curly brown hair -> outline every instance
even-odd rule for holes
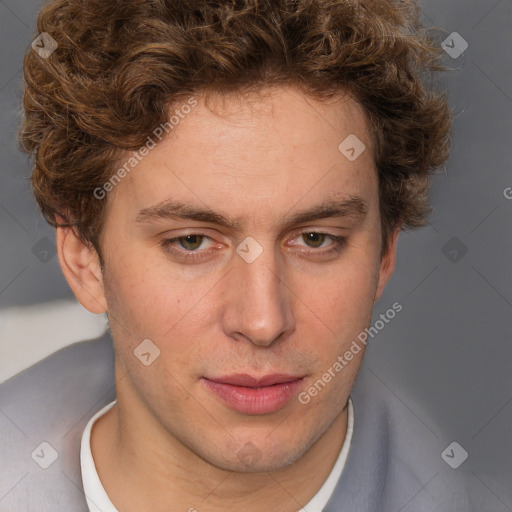
[[[107,204],[92,193],[110,179],[121,156],[140,148],[151,132],[169,118],[169,108],[191,95],[210,92],[222,93],[255,91],[269,85],[293,84],[316,100],[328,99],[346,90],[361,104],[367,119],[378,173],[383,255],[387,248],[390,234],[394,228],[413,228],[425,225],[431,210],[428,195],[430,175],[446,161],[449,153],[449,132],[452,119],[445,93],[436,88],[432,73],[445,68],[440,63],[441,50],[431,30],[426,30],[419,24],[419,9],[413,0],[54,0],[42,7],[37,24],[39,33],[48,32],[59,46],[46,60],[29,48],[24,59],[24,121],[20,130],[21,149],[35,156],[32,180],[34,194],[45,218],[54,226],[73,226],[83,242],[92,243],[100,255],[100,237]]]

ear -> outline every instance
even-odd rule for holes
[[[80,303],[90,312],[98,314],[107,311],[107,303],[105,298],[101,267],[98,255],[92,244],[88,245],[83,242],[77,235],[73,229],[68,227],[57,227],[57,234],[56,238],[59,263],[63,273],[69,285]]]
[[[394,271],[396,263],[396,254],[398,237],[400,232],[400,225],[391,234],[389,239],[388,248],[386,252],[381,259],[377,288],[374,302],[376,302],[381,296]]]

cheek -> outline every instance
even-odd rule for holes
[[[109,318],[114,338],[123,340],[121,350],[127,353],[131,351],[144,339],[151,339],[161,351],[162,359],[167,359],[167,352],[172,352],[173,366],[189,362],[195,357],[193,353],[199,350],[200,343],[191,342],[202,340],[205,330],[211,331],[212,313],[211,296],[215,295],[209,292],[214,285],[214,279],[186,280],[175,271],[171,271],[169,266],[148,257],[133,258],[118,254],[116,259],[109,262],[109,270],[105,284],[109,313]]]
[[[373,309],[373,300],[375,288],[375,271],[368,271],[367,261],[360,257],[359,262],[355,261],[349,266],[344,266],[344,271],[331,274],[331,278],[323,280],[320,287],[309,287],[303,290],[300,296],[307,297],[303,330],[304,336],[300,336],[302,349],[311,357],[313,374],[308,385],[313,386],[311,395],[306,396],[317,406],[332,407],[334,403],[341,406],[355,379],[363,359],[366,346],[360,342],[358,337],[370,323]]]
[[[362,261],[358,263],[354,261],[350,264],[344,265],[338,270],[334,271],[324,278],[306,286],[303,285],[301,295],[306,306],[312,310],[331,332],[344,334],[350,334],[349,331],[363,328],[370,321],[373,307],[373,303],[376,287],[377,271],[373,268],[369,270],[368,262]]]
[[[168,268],[155,258],[156,249],[143,251],[124,242],[119,245],[124,248],[123,252],[117,251],[108,262],[108,285],[111,295],[115,300],[116,306],[122,305],[123,311],[123,316],[128,316],[130,320],[140,318],[150,318],[156,315],[161,315],[162,311],[176,311],[176,306],[180,306],[184,284],[180,282],[179,276],[171,275]]]
[[[373,309],[373,299],[375,288],[375,272],[369,272],[367,266],[354,264],[351,271],[333,275],[322,284],[321,288],[303,292],[308,298],[306,304],[314,313],[310,318],[303,343],[311,343],[310,348],[303,347],[311,355],[313,362],[312,373],[306,389],[300,398],[306,403],[321,410],[328,408],[333,411],[341,409],[352,387],[362,362],[366,346],[358,337],[370,323]]]
[[[163,321],[162,315],[166,316],[171,311],[176,311],[175,298],[171,292],[174,288],[173,283],[168,283],[164,277],[159,275],[149,261],[141,257],[135,257],[136,253],[127,250],[110,255],[104,274],[104,279],[108,308],[109,319],[112,329],[116,323],[122,339],[132,338],[134,342],[139,339],[151,338],[157,333],[152,329],[156,326],[155,319],[159,317]]]

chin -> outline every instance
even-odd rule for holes
[[[237,457],[229,460],[222,459],[218,461],[208,460],[209,463],[225,471],[248,474],[261,473],[276,472],[284,469],[299,459],[302,453],[298,454],[281,454],[278,456],[267,456],[263,455],[258,459],[251,459],[246,457],[241,460]]]
[[[294,440],[292,444],[286,445],[285,439],[277,439],[270,444],[268,437],[264,437],[257,439],[253,436],[248,435],[242,443],[238,442],[236,449],[231,446],[226,446],[222,453],[212,454],[206,460],[211,464],[223,470],[241,473],[258,473],[279,471],[291,465],[301,458],[315,440],[312,440],[305,444]],[[290,442],[289,437],[287,441]]]

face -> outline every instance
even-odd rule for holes
[[[108,211],[101,242],[105,266],[100,279],[115,345],[119,408],[125,422],[140,415],[153,426],[216,467],[237,471],[268,471],[282,468],[299,459],[314,442],[327,431],[345,407],[365,350],[361,350],[337,372],[334,365],[370,323],[373,305],[393,271],[396,238],[392,239],[389,253],[380,260],[380,224],[377,177],[368,131],[360,106],[347,96],[322,104],[292,88],[279,87],[257,97],[196,96],[197,104],[162,141],[107,195]],[[347,158],[338,145],[353,134],[367,147],[357,158]],[[134,353],[146,353],[144,365]],[[325,385],[308,392],[321,379]],[[324,377],[331,368],[331,379]]]

